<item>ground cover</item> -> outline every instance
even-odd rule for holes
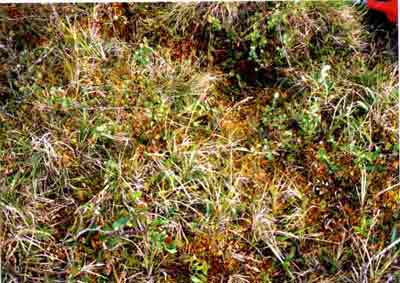
[[[0,6],[0,264],[3,282],[394,282],[400,280],[399,248],[400,216],[398,118],[396,27],[369,24],[366,12],[340,1],[307,2],[269,2],[180,4],[16,5]]]

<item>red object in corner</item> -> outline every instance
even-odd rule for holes
[[[398,4],[398,0],[388,0],[384,1],[380,0],[368,0],[367,4],[370,9],[374,10],[379,11],[385,14],[387,18],[390,22],[395,23],[397,22]]]

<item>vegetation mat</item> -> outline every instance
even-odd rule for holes
[[[400,216],[397,67],[396,26],[369,24],[366,11],[343,1],[297,2],[136,3],[53,5],[0,5],[0,282],[244,282],[400,282],[399,240]]]

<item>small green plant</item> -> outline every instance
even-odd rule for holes
[[[357,167],[362,169],[364,168],[368,171],[366,172],[380,171],[384,170],[381,165],[377,165],[376,162],[381,155],[381,151],[380,147],[376,147],[375,149],[370,151],[365,149],[365,148],[358,146],[353,143],[348,145],[344,146],[344,150],[345,150],[352,154],[354,158],[354,162]]]
[[[144,43],[141,43],[139,48],[134,52],[134,59],[137,64],[141,66],[145,66],[149,64],[151,61],[151,56],[153,52],[153,49],[149,47],[146,40],[145,39]]]
[[[166,228],[169,223],[168,219],[163,218],[159,217],[150,223],[149,236],[151,247],[156,251],[160,252],[165,251],[171,254],[175,254],[177,251],[176,241],[174,240],[172,235],[169,235]]]
[[[250,43],[250,50],[248,54],[248,59],[258,63],[262,64],[261,58],[260,57],[264,51],[265,46],[266,47],[267,43],[267,39],[265,35],[259,30],[261,28],[257,25],[259,24],[254,24],[252,28],[252,31],[244,38],[247,39]]]
[[[211,15],[208,15],[207,21],[211,24],[211,31],[214,32],[220,31],[222,28],[221,24],[219,19]]]
[[[355,226],[354,228],[356,232],[357,233],[366,238],[367,238],[370,232],[370,229],[373,224],[373,220],[367,216],[364,216],[363,218],[362,216],[359,226]]]
[[[198,258],[194,256],[189,259],[189,263],[191,267],[191,271],[192,273],[191,278],[191,282],[194,283],[204,283],[208,282],[208,269],[209,269],[208,265],[206,261]]]
[[[340,170],[341,169],[340,166],[339,166],[333,162],[331,160],[328,155],[328,154],[325,149],[320,149],[318,152],[318,156],[320,161],[324,163],[328,168],[330,171],[334,173]]]
[[[310,101],[307,106],[309,106],[299,114],[298,120],[300,125],[301,131],[301,132],[304,137],[312,139],[320,128],[321,122],[320,108],[320,104],[319,100],[316,98]]]

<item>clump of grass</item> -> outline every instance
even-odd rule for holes
[[[297,69],[304,69],[305,58],[309,60],[333,55],[337,52],[342,52],[350,56],[360,48],[360,23],[356,20],[357,14],[354,10],[351,14],[348,8],[339,2],[314,4],[310,2],[300,3],[270,3],[263,3],[241,4],[237,3],[197,4],[177,4],[171,5],[170,10],[161,10],[155,17],[148,19],[150,23],[170,36],[174,46],[181,45],[181,53],[190,53],[190,46],[195,47],[198,52],[198,56],[203,57],[206,65],[221,68],[229,77],[241,87],[246,85],[259,86],[274,84],[285,73],[295,73]],[[329,52],[332,54],[324,54],[320,52]]]
[[[365,46],[375,36],[363,29],[359,10],[340,2],[270,3],[135,4],[42,6],[24,6],[22,11],[7,5],[2,16],[2,45],[1,77],[10,82],[2,85],[0,120],[0,249],[2,280],[13,282],[299,282],[381,282],[398,276],[398,162],[396,94],[397,59],[386,53],[365,54]],[[40,41],[24,40],[30,29]],[[35,13],[52,22],[44,26]],[[12,64],[19,64],[16,75],[9,71]]]

